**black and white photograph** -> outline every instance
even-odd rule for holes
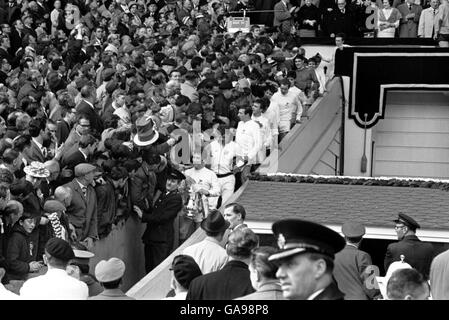
[[[145,314],[164,312],[166,319],[276,319],[295,305],[288,300],[449,300],[449,0],[0,0],[0,300],[142,300]],[[373,301],[374,309],[383,310],[389,303]]]

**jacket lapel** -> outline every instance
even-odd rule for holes
[[[75,180],[73,180],[72,183],[74,187],[74,189],[80,196],[83,201],[87,204],[87,200],[80,186],[79,187],[79,183]]]

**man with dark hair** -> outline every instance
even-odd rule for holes
[[[185,76],[185,82],[181,84],[181,94],[187,96],[191,101],[192,102],[199,102],[199,95],[196,88],[198,84],[199,80],[198,74],[195,71],[191,70],[193,71],[188,71]]]
[[[193,257],[199,266],[203,274],[205,274],[220,270],[228,262],[228,256],[225,249],[220,245],[226,230],[229,227],[230,223],[224,219],[220,211],[216,210],[211,210],[206,218],[201,223],[201,228],[206,232],[206,238],[200,242],[199,242],[184,249],[183,254]]]
[[[224,218],[230,223],[229,228],[232,232],[240,228],[245,228],[248,226],[244,223],[246,216],[246,212],[245,208],[241,205],[237,203],[230,203],[225,206],[224,213]]]
[[[95,276],[100,283],[105,289],[103,292],[96,296],[89,298],[91,300],[136,300],[128,296],[123,292],[120,288],[125,271],[125,263],[121,259],[113,257],[107,261],[103,260],[98,263],[95,268]]]
[[[429,284],[425,279],[422,274],[415,269],[400,269],[393,272],[393,273],[388,281],[387,288],[387,298],[390,300],[426,300],[429,298],[430,292]]]
[[[251,165],[257,164],[257,154],[261,149],[263,144],[261,137],[261,127],[255,121],[251,119],[252,115],[252,108],[249,106],[239,108],[239,112],[238,114],[240,121],[237,127],[235,142],[239,145],[244,162],[246,162]]]
[[[76,149],[69,150],[66,156],[65,155],[62,162],[61,160],[61,166],[67,169],[73,170],[75,166],[81,163],[88,163],[95,152],[98,143],[96,138],[89,134],[86,134],[81,136],[78,144],[78,148]]]
[[[171,288],[175,291],[175,296],[171,297],[167,297],[161,300],[185,300],[187,295],[190,284],[196,277],[203,275],[198,265],[192,257],[188,255],[178,255],[174,257],[170,270],[173,271],[173,274],[171,282]]]
[[[94,105],[97,99],[95,87],[87,85],[81,89],[81,96],[82,100],[76,107],[77,115],[85,114],[89,117],[90,123],[94,131],[101,133],[104,127],[103,125],[103,121],[100,117]]]
[[[91,133],[91,127],[92,125],[87,114],[82,114],[77,117],[77,124],[73,127],[68,136],[64,144],[64,151],[62,155],[62,159],[64,159],[65,155],[66,154],[71,151],[72,148],[77,145],[80,140],[81,136],[84,135]]]
[[[67,139],[70,133],[72,127],[75,121],[76,112],[75,108],[69,105],[65,105],[67,106],[61,106],[61,113],[62,119],[58,120],[57,123],[57,127],[56,136],[57,140],[60,144],[64,143]]]
[[[372,261],[369,254],[359,249],[361,243],[365,232],[365,227],[358,223],[352,222],[348,222],[342,225],[342,232],[345,236],[346,244],[345,248],[336,254],[334,270],[333,274],[340,290],[345,294],[345,300],[363,300],[372,299],[377,292],[373,287],[369,287],[370,285],[368,278],[373,270],[372,268]]]
[[[40,118],[36,118],[31,121],[29,127],[29,132],[32,138],[30,147],[25,149],[23,153],[24,157],[28,163],[35,161],[44,162],[49,159],[47,147],[51,141],[51,136],[46,130],[46,123],[45,119]]]
[[[273,232],[278,241],[280,252],[270,256],[268,261],[273,261],[277,263],[279,267],[276,276],[280,281],[284,297],[290,300],[342,300],[344,295],[339,289],[332,276],[334,265],[334,257],[336,253],[343,249],[345,242],[343,238],[336,232],[322,225],[313,222],[297,219],[284,219],[274,223],[272,227]]]
[[[434,249],[431,243],[422,242],[416,235],[416,229],[420,228],[420,225],[411,217],[403,213],[399,213],[397,219],[393,221],[396,223],[395,230],[397,234],[399,242],[390,244],[387,248],[384,261],[385,270],[387,270],[391,263],[401,260],[400,256],[404,254],[404,262],[409,263],[414,268],[423,274],[426,279],[429,277],[430,267],[434,254]]]
[[[66,268],[70,260],[74,258],[74,253],[69,243],[59,238],[52,238],[47,243],[45,249],[44,261],[48,266],[47,274],[27,280],[20,289],[20,295],[22,299],[39,300],[85,300],[88,296],[88,288],[86,284],[67,274]]]
[[[299,123],[301,118],[302,112],[302,105],[298,93],[290,89],[290,83],[288,79],[285,79],[280,82],[280,88],[277,92],[273,94],[270,105],[269,110],[276,110],[276,116],[278,124],[278,132],[279,130],[278,138],[279,142],[285,137],[295,124]]]
[[[259,243],[259,238],[250,228],[241,228],[232,232],[229,237],[226,247],[226,251],[229,256],[229,261],[221,270],[198,277],[191,282],[186,300],[228,300],[243,296],[254,292],[251,282],[248,266],[251,258],[251,250],[257,247]]]

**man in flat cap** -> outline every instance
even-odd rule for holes
[[[92,185],[94,178],[94,174],[97,168],[94,165],[86,163],[82,163],[77,165],[74,170],[75,178],[64,186],[71,189],[72,197],[71,202],[66,211],[70,224],[74,226],[76,232],[77,240],[83,242],[90,251],[93,247],[93,243],[95,239],[98,239],[97,224],[97,197]]]
[[[290,300],[342,300],[345,296],[339,289],[332,276],[335,254],[343,249],[345,245],[344,239],[336,232],[322,225],[316,223],[298,219],[284,219],[274,223],[272,227],[273,232],[278,241],[280,252],[270,256],[268,261],[275,261],[279,266],[276,276],[280,281],[284,297]]]
[[[169,170],[166,183],[166,192],[161,194],[152,207],[143,210],[138,206],[134,204],[134,210],[142,220],[143,223],[147,223],[146,229],[142,237],[144,243],[145,265],[145,270],[148,273],[168,257],[173,248],[174,240],[174,228],[173,223],[177,215],[183,207],[183,201],[180,192],[178,191],[181,181],[185,179],[185,175],[173,168]]]
[[[40,276],[27,280],[20,289],[20,295],[22,299],[39,300],[85,300],[88,296],[88,288],[86,284],[74,278],[67,274],[66,268],[70,260],[74,258],[74,253],[69,243],[59,238],[52,238],[47,243],[45,249],[44,262],[48,265],[48,270],[45,275]]]
[[[359,249],[365,232],[365,227],[359,223],[355,222],[348,222],[342,225],[342,229],[346,242],[344,249],[337,253],[335,257],[333,274],[339,288],[345,295],[345,300],[365,300],[372,299],[378,292],[367,279],[371,274],[372,270],[372,259],[368,253]]]
[[[98,263],[95,268],[95,276],[100,283],[104,288],[103,292],[96,296],[89,298],[89,300],[136,300],[128,296],[123,292],[120,288],[125,271],[125,263],[121,259],[113,257],[108,260],[103,260]]]
[[[423,242],[415,235],[416,229],[420,228],[420,225],[411,217],[403,213],[399,213],[398,218],[394,221],[396,224],[395,229],[399,242],[390,244],[387,248],[384,261],[385,270],[388,270],[389,265],[393,262],[401,260],[399,256],[404,255],[404,261],[410,264],[414,268],[421,272],[427,280],[429,277],[430,267],[434,254],[434,249],[431,243],[427,243]]]

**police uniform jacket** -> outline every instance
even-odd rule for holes
[[[409,264],[423,274],[427,279],[429,275],[430,266],[433,258],[434,252],[432,244],[423,242],[415,235],[409,235],[405,237],[399,242],[390,244],[387,249],[384,262],[385,270],[388,270],[389,265],[393,262],[401,260],[399,256],[404,255],[405,257],[404,262]]]
[[[333,282],[325,288],[320,294],[316,296],[313,300],[344,300],[344,294],[339,290],[337,285]]]
[[[158,242],[166,243],[170,245],[173,243],[174,235],[174,231],[173,222],[179,212],[182,209],[183,203],[181,195],[176,189],[175,191],[171,191],[161,195],[156,201],[152,209],[143,212],[142,218],[142,222],[147,223],[147,227],[142,237],[143,243]]]
[[[190,284],[186,300],[228,300],[247,295],[254,292],[250,279],[250,273],[247,264],[241,261],[236,260],[232,260],[225,265],[221,270],[200,276],[194,279]]]

